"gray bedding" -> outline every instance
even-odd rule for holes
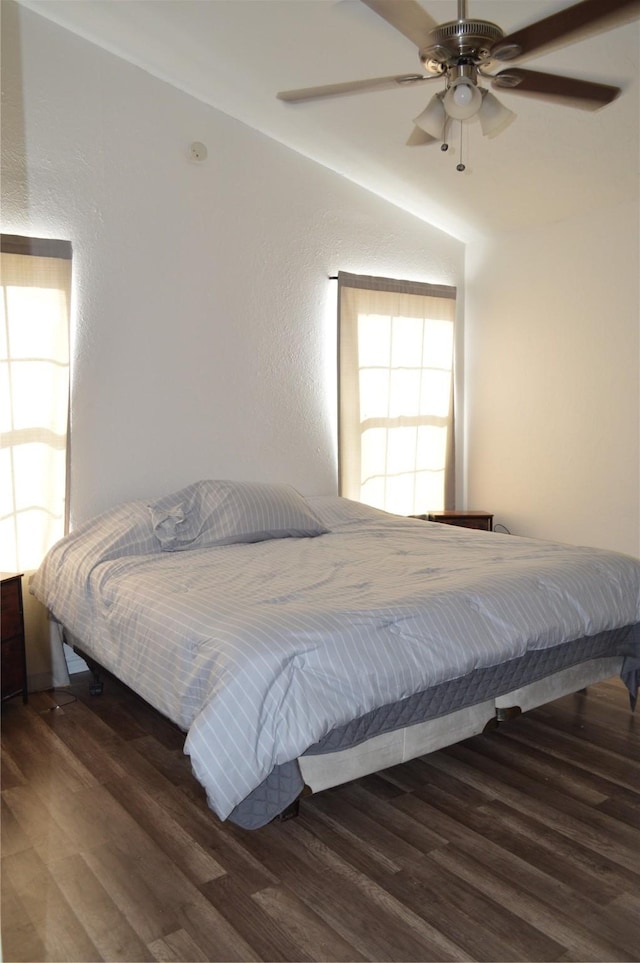
[[[252,489],[261,541],[249,544],[243,509],[242,543],[227,544],[228,530],[211,525],[211,482],[203,498],[189,488],[187,540],[171,551],[157,538],[157,521],[144,501],[120,506],[81,527],[52,550],[32,582],[32,591],[82,644],[88,654],[188,732],[184,748],[215,812],[225,820],[275,771],[322,742],[328,734],[430,689],[448,692],[526,658],[552,661],[554,650],[570,643],[583,652],[604,633],[640,622],[640,561],[617,553],[462,529],[395,516],[337,497],[306,498],[306,511],[318,520],[299,537],[282,537],[277,526],[298,531],[281,504],[276,513],[272,491],[266,509]],[[168,512],[170,524],[180,532],[185,501],[171,497]]]

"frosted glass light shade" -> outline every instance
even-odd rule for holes
[[[434,95],[423,112],[417,117],[413,121],[415,125],[436,139],[442,139],[447,119],[447,115],[443,105],[444,93],[441,92]]]
[[[467,120],[474,116],[480,109],[482,105],[482,95],[478,87],[466,78],[459,78],[450,85],[445,94],[443,104],[447,115],[456,120]]]
[[[506,107],[489,91],[483,89],[482,94],[482,105],[478,114],[483,136],[494,137],[503,131],[515,118],[516,114]]]

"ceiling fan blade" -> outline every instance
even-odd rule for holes
[[[343,95],[408,86],[439,78],[420,74],[403,74],[357,81],[332,84],[324,86],[277,92],[277,99],[292,103]]]
[[[500,39],[491,49],[491,57],[500,60],[509,60],[541,53],[554,47],[582,40],[591,35],[623,24],[640,16],[640,0],[583,0],[575,4]]]
[[[529,94],[545,100],[562,103],[585,110],[596,110],[612,102],[621,92],[620,88],[579,79],[513,67],[504,70],[492,77],[492,85],[501,89],[508,89],[514,93]]]
[[[429,33],[437,26],[437,22],[432,18],[416,0],[361,0],[365,4],[411,41],[419,48],[424,47],[428,40]]]
[[[431,135],[417,126],[414,126],[413,130],[406,142],[406,146],[421,146],[433,143],[437,140]]]

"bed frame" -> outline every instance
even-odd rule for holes
[[[479,734],[494,730],[504,723],[531,709],[567,695],[585,690],[589,686],[621,674],[623,656],[606,656],[570,666],[544,678],[477,704],[465,707],[423,722],[382,733],[344,750],[302,756],[297,759],[304,786],[298,798],[285,807],[276,818],[283,821],[298,816],[300,800],[304,797],[433,752]],[[102,676],[104,668],[78,644],[67,640],[74,650],[85,662],[94,676],[88,690],[93,697],[102,694],[104,687]]]

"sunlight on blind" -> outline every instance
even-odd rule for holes
[[[1,256],[2,299],[0,341],[0,569],[7,571],[27,571],[37,568],[49,547],[65,533],[66,452],[69,387],[69,313],[71,262],[63,258],[30,256],[3,252]]]
[[[341,294],[340,370],[341,396],[340,448],[341,454],[341,494],[397,514],[417,514],[446,507],[446,477],[451,457],[453,421],[452,403],[454,299],[374,290],[346,289]],[[384,314],[380,309],[387,301],[392,308]]]
[[[453,342],[453,323],[414,318],[373,316],[360,314],[358,319],[359,371],[362,439],[361,474],[361,499],[371,505],[393,512],[408,514],[407,507],[416,513],[420,506],[443,506],[447,428],[421,424],[378,427],[366,427],[369,421],[383,419],[387,421],[449,415]]]

